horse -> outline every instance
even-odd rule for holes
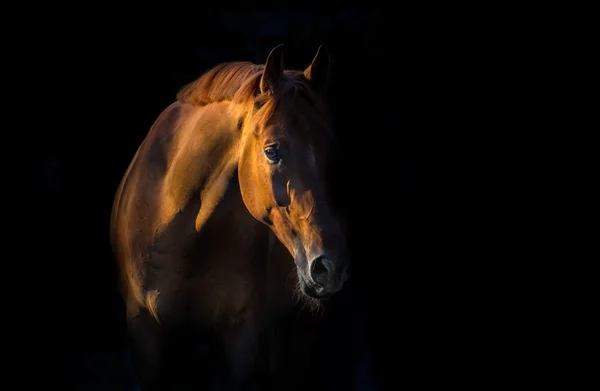
[[[330,54],[322,44],[308,67],[302,70],[285,68],[282,44],[270,50],[264,65],[244,61],[220,63],[177,91],[176,100],[161,112],[140,145],[121,180],[113,202],[111,217],[111,245],[118,265],[128,337],[141,390],[164,390],[177,384],[185,371],[195,378],[213,376],[212,387],[237,391],[254,384],[289,390],[311,384],[307,368],[323,308],[346,283],[350,261],[341,219],[332,204],[328,177],[329,157],[335,138],[326,98],[330,71]]]

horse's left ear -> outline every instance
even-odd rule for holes
[[[263,74],[260,81],[260,92],[265,93],[268,91],[274,92],[278,82],[283,73],[284,69],[283,52],[284,44],[280,44],[271,50],[268,56],[264,66]]]
[[[316,91],[322,93],[326,91],[329,82],[330,64],[330,56],[326,46],[320,45],[312,62],[304,71],[304,75],[311,83]]]

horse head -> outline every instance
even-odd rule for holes
[[[294,258],[301,290],[305,295],[315,298],[325,298],[340,290],[347,276],[348,256],[345,238],[328,196],[326,174],[328,157],[333,138],[324,96],[328,82],[330,61],[328,51],[321,45],[311,64],[302,71],[284,69],[282,44],[270,52],[260,74],[251,81],[253,92],[243,125],[238,173],[242,198],[247,208],[256,219],[268,225]]]

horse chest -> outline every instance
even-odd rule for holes
[[[196,276],[190,281],[190,321],[204,326],[217,323],[224,324],[236,324],[241,322],[252,313],[256,312],[259,306],[261,293],[255,279],[241,271],[234,271],[223,268],[214,268],[204,274]]]
[[[267,246],[268,240],[258,246],[256,242],[251,246],[246,247],[241,251],[217,251],[213,254],[211,259],[204,259],[211,267],[198,269],[191,277],[189,283],[190,320],[198,325],[205,326],[217,324],[230,325],[238,325],[244,323],[263,323],[275,313],[284,312],[295,303],[288,285],[293,284],[290,274],[294,270],[293,262],[285,262],[278,268],[271,264]]]
[[[197,209],[191,207],[188,215],[182,215],[180,223],[173,224],[164,234],[151,257],[152,261],[145,266],[157,265],[148,276],[152,276],[145,287],[146,291],[159,290],[158,307],[160,312],[177,322],[189,322],[201,327],[212,327],[216,325],[237,325],[245,322],[260,323],[273,311],[273,297],[281,298],[284,287],[293,268],[293,262],[290,258],[279,264],[285,265],[284,271],[272,264],[272,248],[276,240],[268,228],[253,218],[245,208],[238,191],[229,191],[198,232],[186,234]]]
[[[198,242],[199,250],[190,261],[189,291],[190,317],[193,322],[203,324],[212,324],[216,323],[235,324],[248,317],[250,313],[255,314],[259,309],[265,293],[264,288],[266,276],[267,238],[265,228],[252,221],[244,221],[249,216],[231,217],[228,226],[217,230],[213,233],[205,232],[206,237]]]

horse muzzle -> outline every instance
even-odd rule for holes
[[[309,273],[302,273],[299,269],[300,286],[303,293],[310,297],[321,299],[327,298],[340,291],[347,279],[347,274],[345,268],[341,268],[325,255],[321,255],[310,261]]]

